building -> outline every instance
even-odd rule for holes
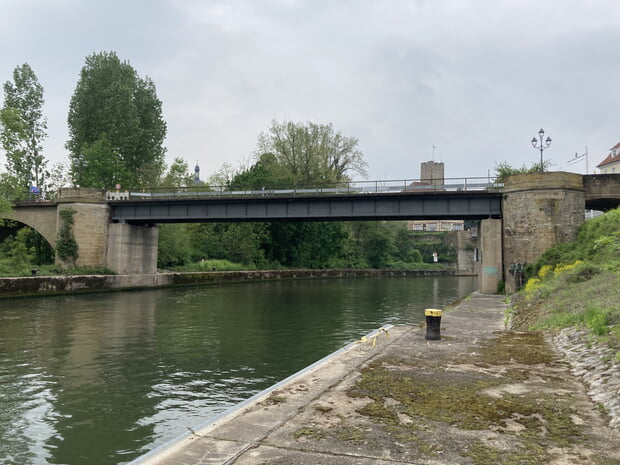
[[[413,231],[427,231],[434,232],[455,231],[459,231],[464,229],[464,220],[414,220],[408,222],[409,229]]]
[[[200,168],[198,164],[197,163],[194,169],[194,174],[193,183],[195,186],[202,185],[202,181],[200,179]]]
[[[620,142],[611,148],[609,154],[601,163],[596,166],[599,168],[601,174],[605,174],[620,173]]]
[[[409,185],[411,189],[423,189],[428,186],[429,189],[436,190],[441,189],[445,181],[444,174],[444,162],[428,161],[421,163],[420,180],[414,182]],[[433,232],[454,231],[459,231],[464,229],[464,220],[416,220],[407,222],[408,230],[419,231],[429,231]]]

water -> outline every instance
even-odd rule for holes
[[[474,278],[390,278],[286,281],[25,299],[0,300],[0,464],[115,464],[129,461],[258,392],[384,324],[418,324],[423,318],[424,308],[440,308],[476,289]]]

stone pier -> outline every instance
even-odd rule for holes
[[[550,172],[512,176],[504,184],[504,196],[502,204],[504,276],[507,293],[515,292],[520,287],[523,269],[528,265],[534,264],[543,252],[554,245],[575,240],[579,229],[585,218],[585,192],[581,175],[567,172]]]

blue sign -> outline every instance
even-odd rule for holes
[[[36,186],[31,186],[30,189],[30,193],[36,194],[40,194],[40,188]]]

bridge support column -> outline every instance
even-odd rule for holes
[[[108,227],[108,238],[106,260],[107,266],[114,271],[120,274],[152,274],[157,272],[157,257],[158,231],[157,227],[148,225],[134,225],[122,223],[111,223]]]
[[[57,211],[57,235],[64,226],[64,221],[59,213],[63,210],[73,210],[73,222],[72,232],[78,247],[78,257],[75,263],[78,266],[105,266],[106,243],[107,239],[109,218],[110,214],[108,205],[101,203],[69,202],[59,203]],[[56,254],[56,263],[62,263],[60,257]]]
[[[522,283],[522,270],[526,265],[535,263],[543,252],[554,245],[575,240],[579,228],[584,220],[585,193],[581,175],[567,172],[550,172],[512,176],[504,184],[504,194],[502,210],[503,216],[504,271],[506,292],[511,293],[517,291]]]
[[[478,280],[479,292],[493,294],[498,292],[498,286],[502,278],[502,221],[498,219],[487,219],[481,221],[479,235],[481,260],[479,265]]]

